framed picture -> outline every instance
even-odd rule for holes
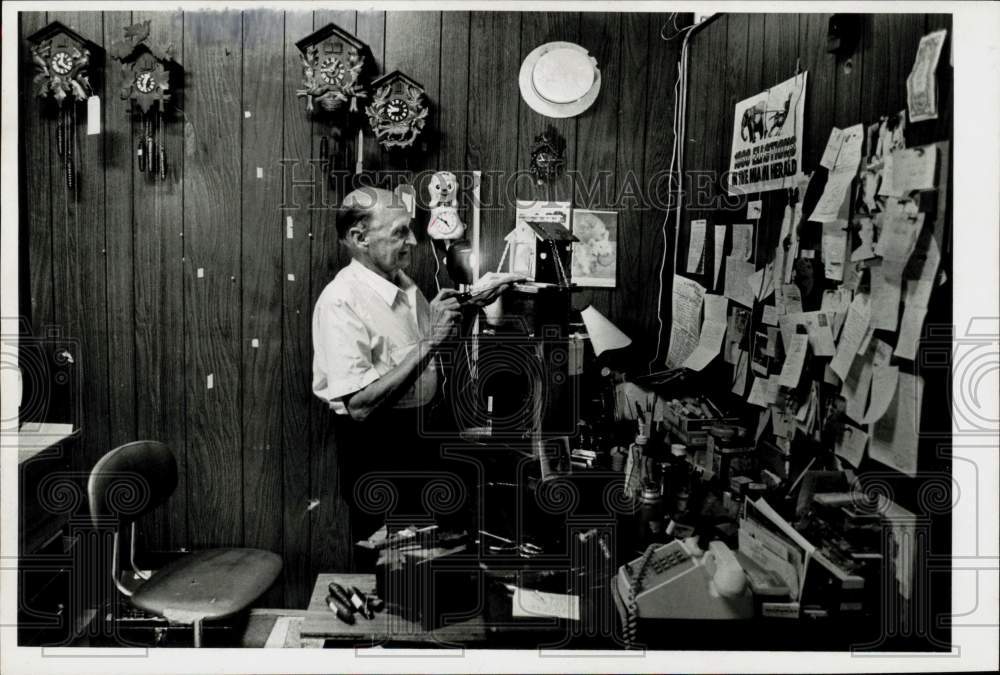
[[[572,221],[572,232],[580,240],[573,244],[571,280],[579,286],[612,288],[616,287],[617,245],[617,213],[612,211],[599,211],[574,209]]]

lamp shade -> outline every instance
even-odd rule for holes
[[[633,341],[620,330],[609,320],[591,305],[582,310],[581,317],[586,328],[594,349],[595,355],[599,356],[605,351],[622,348],[630,345]]]

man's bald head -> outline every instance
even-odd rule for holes
[[[394,192],[372,187],[365,187],[353,191],[346,196],[337,214],[338,237],[347,247],[352,257],[391,280],[397,271],[407,266],[410,261],[410,249],[417,243],[410,225],[410,214]]]
[[[347,194],[337,212],[336,221],[336,226],[339,239],[345,239],[352,228],[356,226],[367,228],[376,212],[381,209],[400,207],[399,201],[394,193],[384,189],[372,187],[362,187]]]

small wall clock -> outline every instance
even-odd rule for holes
[[[136,151],[136,166],[140,172],[165,180],[167,175],[167,158],[162,138],[163,117],[171,88],[171,71],[178,67],[172,43],[161,49],[149,40],[151,21],[147,20],[124,28],[123,38],[112,43],[111,56],[121,62],[121,76],[120,95],[123,100],[132,100],[132,109],[137,109],[142,125]]]
[[[366,110],[370,125],[377,140],[385,149],[409,147],[413,144],[425,126],[429,111],[424,88],[412,78],[397,70],[375,80],[372,84],[374,95],[371,103]]]
[[[67,190],[74,190],[77,184],[77,171],[76,162],[78,138],[77,131],[77,104],[86,101],[93,93],[89,77],[89,68],[92,54],[99,54],[101,48],[56,20],[28,37],[31,46],[30,51],[35,71],[33,86],[35,97],[55,102],[57,110],[56,137],[57,153],[62,160]]]
[[[306,112],[315,113],[317,105],[324,112],[336,111],[346,104],[351,112],[357,111],[357,100],[367,96],[361,81],[370,63],[368,47],[354,36],[332,23],[295,43],[302,54],[303,72],[303,85],[295,94],[306,99]]]

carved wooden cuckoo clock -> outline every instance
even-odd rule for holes
[[[429,111],[424,88],[416,81],[399,71],[394,71],[375,80],[372,84],[374,95],[371,103],[366,110],[370,124],[376,138],[385,149],[410,147],[424,128]]]
[[[91,56],[100,52],[100,47],[59,22],[53,22],[28,37],[32,59],[35,69],[33,87],[35,96],[41,99],[54,101],[57,108],[57,122],[56,137],[57,153],[62,160],[67,189],[74,190],[77,180],[76,159],[78,142],[77,127],[77,103],[86,101],[93,94],[89,76],[89,68]]]
[[[139,171],[165,180],[167,173],[167,161],[163,137],[163,119],[170,96],[171,82],[171,71],[178,67],[174,57],[174,47],[171,43],[163,49],[149,41],[150,20],[124,27],[123,39],[113,42],[110,55],[121,63],[121,99],[132,101],[132,109],[137,110],[142,124],[136,150],[136,164]]]
[[[303,70],[303,85],[295,94],[305,98],[307,112],[314,113],[317,104],[322,112],[335,112],[346,103],[351,112],[357,111],[357,100],[366,96],[361,80],[371,62],[368,56],[368,47],[352,35],[332,23],[295,43],[302,54]]]

